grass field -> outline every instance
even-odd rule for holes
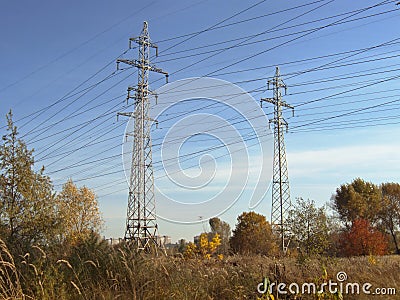
[[[257,286],[266,276],[271,282],[291,284],[296,282],[300,287],[304,283],[313,283],[318,286],[325,282],[339,282],[336,276],[338,272],[346,272],[347,278],[343,283],[371,284],[371,293],[377,288],[395,288],[400,294],[400,256],[337,258],[322,257],[310,259],[286,258],[282,259],[258,256],[229,256],[221,260],[188,259],[178,256],[154,256],[140,254],[123,245],[112,247],[101,241],[82,245],[71,251],[68,256],[64,254],[48,254],[40,248],[33,248],[30,253],[19,257],[13,257],[2,242],[1,247],[1,286],[0,293],[1,299],[212,299],[268,299],[257,291]],[[339,299],[328,293],[317,295],[280,295],[274,299]],[[400,299],[400,295],[375,296],[363,294],[361,289],[359,295],[348,295],[343,292],[343,299]]]

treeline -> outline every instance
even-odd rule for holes
[[[377,185],[357,177],[350,183],[343,184],[338,188],[328,204],[318,208],[314,201],[298,198],[289,211],[286,223],[286,233],[290,241],[286,255],[298,257],[308,257],[321,255],[342,257],[393,254],[400,254],[399,245],[400,207],[400,183],[385,183]],[[267,220],[265,216],[254,212],[244,212],[237,219],[237,224],[231,235],[226,229],[229,225],[217,218],[210,219],[211,233],[201,235],[199,241],[193,243],[189,243],[187,248],[180,245],[179,250],[187,257],[193,257],[193,249],[200,253],[205,253],[199,250],[206,244],[205,239],[211,240],[217,233],[223,248],[215,250],[212,254],[258,254],[270,256],[282,256],[280,238]],[[224,232],[219,228],[225,228]]]

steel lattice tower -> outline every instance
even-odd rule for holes
[[[282,107],[289,108],[293,110],[294,108],[285,102],[282,98],[281,88],[285,89],[285,94],[287,87],[280,76],[279,67],[276,67],[276,72],[274,78],[268,81],[268,90],[273,89],[273,98],[264,98],[260,101],[265,101],[274,105],[274,118],[270,119],[268,123],[273,123],[274,127],[274,148],[273,171],[272,199],[271,222],[273,229],[279,234],[281,241],[281,248],[284,254],[286,253],[289,242],[288,235],[286,228],[286,219],[288,211],[291,205],[290,198],[289,181],[286,154],[284,139],[284,126],[287,132],[288,129],[288,124],[282,116]]]
[[[138,48],[139,56],[138,60],[117,59],[117,65],[124,63],[138,68],[138,82],[136,87],[128,87],[128,93],[127,100],[134,99],[134,113],[120,113],[120,115],[131,116],[134,118],[134,131],[126,134],[133,136],[132,156],[131,161],[127,215],[125,234],[125,240],[135,243],[139,249],[143,249],[148,251],[154,247],[162,247],[157,241],[158,231],[158,227],[156,219],[156,210],[154,190],[154,183],[152,157],[151,127],[154,120],[149,117],[150,103],[148,94],[152,93],[149,89],[149,72],[152,71],[164,74],[168,80],[168,73],[161,70],[150,64],[150,48],[155,48],[158,56],[158,49],[156,45],[151,42],[148,31],[148,24],[145,20],[141,36],[129,39],[129,48],[133,42],[139,44]],[[134,96],[130,95],[133,90],[135,92]]]

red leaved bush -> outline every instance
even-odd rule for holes
[[[368,220],[362,219],[357,219],[353,221],[352,226],[346,231],[342,233],[340,241],[341,254],[344,256],[376,255],[383,255],[387,254],[388,250],[388,240],[387,236],[372,226],[370,224]]]

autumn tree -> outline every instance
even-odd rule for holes
[[[303,200],[302,198],[298,198],[295,204],[289,212],[287,220],[288,229],[292,236],[292,240],[296,242],[299,247],[307,256],[315,254],[322,254],[329,246],[330,241],[329,240],[330,231],[329,220],[324,207],[317,208],[313,200]]]
[[[388,245],[387,238],[384,234],[374,227],[370,225],[370,221],[363,219],[354,219],[351,225],[346,231],[342,233],[340,241],[340,247],[342,255],[347,256],[374,255],[382,255],[387,254],[388,249]]]
[[[372,223],[376,222],[379,216],[378,214],[382,206],[381,199],[381,195],[379,187],[373,183],[367,182],[357,177],[352,183],[343,184],[336,190],[336,194],[332,198],[333,208],[337,211],[342,221],[347,224],[352,222],[357,219],[366,219]]]
[[[34,170],[34,165],[33,150],[29,150],[23,140],[19,138],[17,128],[13,123],[11,110],[7,115],[7,132],[2,138],[2,143],[0,146],[0,224],[1,236],[15,249],[17,248],[21,250],[33,244],[46,244],[55,236],[59,226],[52,184],[49,177],[44,175],[44,167],[37,171]]]
[[[385,183],[381,185],[382,199],[382,207],[379,213],[381,223],[384,229],[391,235],[395,248],[396,253],[400,255],[399,245],[397,239],[397,230],[400,224],[400,184],[396,183]]]
[[[229,241],[231,234],[231,229],[229,224],[216,217],[209,219],[209,224],[211,229],[211,233],[213,236],[218,233],[220,237],[221,241],[221,245],[219,248],[219,252],[223,254],[228,254],[229,248]]]
[[[78,240],[88,238],[93,231],[97,233],[102,229],[103,221],[98,206],[97,198],[94,192],[85,186],[79,188],[74,184],[72,180],[68,180],[63,186],[62,191],[57,196],[57,200],[59,209],[59,213],[63,221],[63,238],[75,244]]]
[[[221,259],[224,258],[222,254],[217,255],[217,251],[221,244],[221,240],[219,234],[217,233],[210,237],[210,234],[202,233],[199,237],[199,239],[197,243],[190,242],[186,247],[184,251],[184,257],[189,258],[202,257],[200,258],[209,259],[213,256],[217,256]]]
[[[277,253],[277,249],[276,238],[273,234],[271,226],[263,215],[252,212],[243,212],[237,219],[237,223],[230,241],[231,248],[235,253],[244,254],[257,254],[272,255]]]

